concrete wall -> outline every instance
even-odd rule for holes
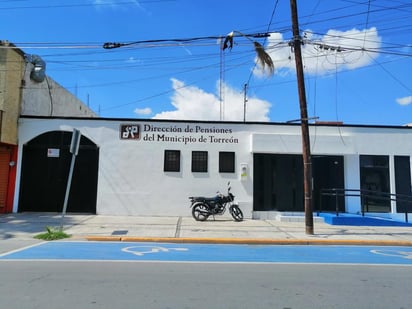
[[[252,181],[251,176],[241,182],[239,173],[240,169],[239,164],[244,162],[252,165],[249,133],[242,127],[225,124],[158,122],[153,122],[94,120],[64,120],[60,119],[44,120],[26,119],[22,118],[20,122],[20,153],[22,153],[22,145],[36,136],[42,133],[53,130],[63,130],[70,131],[74,128],[78,128],[85,136],[97,144],[100,148],[97,205],[97,214],[166,215],[190,215],[189,202],[188,197],[194,195],[214,196],[219,191],[226,192],[228,180],[232,183],[232,190],[238,201],[249,202],[248,209],[245,209],[245,214],[251,216],[252,210]],[[207,173],[191,173],[191,154],[192,150],[204,150],[209,152],[209,164]],[[218,173],[218,151],[236,151],[236,173]],[[172,150],[181,150],[181,172],[163,172],[164,154],[165,149]],[[139,140],[131,140],[121,139],[119,129],[121,124],[140,125],[141,135]],[[206,133],[202,130],[214,128],[227,131],[227,133]],[[151,129],[158,130],[178,130],[173,132],[151,131]],[[217,138],[211,141],[211,135]]]
[[[48,76],[43,82],[35,82],[29,77],[34,65],[28,61],[26,56],[23,51],[7,41],[0,41],[0,143],[4,143],[17,146],[18,119],[20,115],[49,116],[66,116],[89,117],[96,117],[95,113],[73,95]]]
[[[1,125],[0,130],[0,142],[13,145],[17,145],[17,133],[18,129],[17,125],[20,112],[21,90],[21,82],[23,78],[23,73],[25,64],[22,53],[18,50],[10,48],[12,46],[5,42],[0,41],[0,121]]]
[[[40,134],[55,130],[71,131],[76,127],[84,135],[98,145],[100,149],[98,182],[97,213],[102,214],[137,215],[190,215],[189,202],[188,197],[193,195],[212,196],[219,190],[225,192],[227,181],[231,182],[233,192],[240,203],[246,217],[251,219],[253,208],[253,153],[301,153],[300,127],[295,125],[277,124],[248,124],[223,122],[188,122],[115,119],[48,119],[20,118],[19,153],[22,154],[22,145]],[[390,155],[392,160],[393,155],[412,155],[412,128],[395,127],[355,127],[311,126],[312,154],[344,155],[345,165],[345,187],[353,189],[359,189],[359,154],[375,155],[380,154]],[[219,151],[233,151],[236,155],[236,173],[218,173],[218,159]],[[164,150],[181,150],[181,172],[163,172]],[[209,151],[208,173],[192,173],[191,168],[191,151]],[[139,139],[121,139],[120,125],[138,126],[140,128]],[[354,213],[360,210],[360,199],[352,198],[347,200],[347,210]],[[241,165],[246,166],[246,176],[241,177]],[[19,158],[18,169],[22,159]]]
[[[21,115],[46,116],[65,116],[88,117],[96,117],[95,113],[81,101],[51,78],[47,76],[43,82],[37,82],[30,79],[30,73],[34,66],[32,63],[27,63],[24,75],[25,84],[23,88],[21,106]]]

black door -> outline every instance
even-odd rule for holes
[[[298,155],[272,154],[255,154],[254,157],[254,211],[304,211],[303,182],[303,169],[302,156]]]
[[[64,200],[72,155],[69,151],[72,136],[72,132],[58,131],[51,131],[43,134],[35,138],[23,146],[23,152],[20,193],[19,202],[19,211],[62,212]],[[97,185],[98,171],[99,149],[93,142],[82,135],[78,154],[76,158],[67,208],[67,212],[92,213],[96,213]]]
[[[254,154],[254,175],[253,182],[254,192],[253,207],[254,211],[304,211],[303,169],[303,161],[301,155],[282,154]],[[339,188],[344,189],[344,177],[343,156],[312,156],[312,163],[313,189],[313,210],[335,211],[336,207],[336,201],[335,197],[321,197],[320,193],[322,189]],[[339,211],[345,211],[344,197],[338,197],[338,203]]]
[[[342,156],[328,156],[312,156],[312,164],[313,188],[313,209],[321,211],[336,211],[337,206],[340,213],[345,211],[345,199],[343,195],[339,196],[335,196],[321,195],[322,189],[344,189],[344,163]]]
[[[397,213],[407,212],[412,212],[412,204],[409,202],[411,194],[411,179],[410,160],[410,156],[394,156],[395,168],[395,178],[396,194],[405,195],[396,200]]]

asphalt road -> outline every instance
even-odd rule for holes
[[[0,258],[0,308],[150,308],[280,308],[284,309],[311,308],[412,308],[412,289],[410,282],[412,271],[412,247],[328,246],[280,246],[150,243],[62,241],[44,242],[3,242],[3,243]]]
[[[1,260],[0,265],[0,308],[87,308],[237,308],[281,308],[285,309],[312,308],[412,308],[411,267],[395,265],[344,265],[249,263],[158,262],[103,261],[65,261]]]

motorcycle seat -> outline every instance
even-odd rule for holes
[[[216,201],[217,199],[217,197],[190,197],[188,198],[193,200],[200,201],[208,201],[206,202]]]

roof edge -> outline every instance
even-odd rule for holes
[[[52,120],[56,119],[75,120],[102,121],[112,121],[135,122],[152,122],[163,123],[167,122],[178,123],[194,123],[225,124],[248,125],[252,125],[293,126],[300,126],[300,123],[274,122],[263,122],[255,121],[251,122],[235,121],[203,120],[194,120],[172,119],[162,119],[140,118],[126,118],[104,117],[90,117],[68,116],[49,116],[21,115],[20,118],[25,119],[48,119]],[[383,128],[406,129],[412,129],[412,126],[404,125],[390,125],[368,124],[346,124],[338,122],[320,122],[316,123],[309,124],[309,126],[314,127],[331,127],[375,128]]]

